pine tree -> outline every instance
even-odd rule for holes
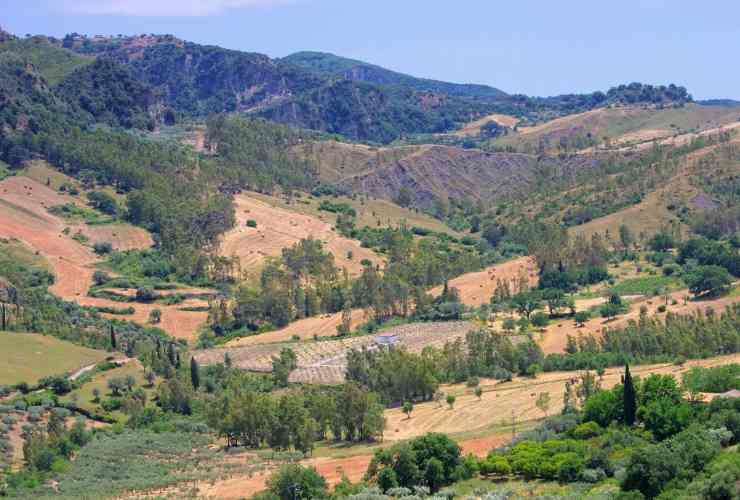
[[[636,417],[636,410],[637,410],[635,389],[628,365],[626,365],[624,379],[624,394],[623,398],[625,423],[630,426],[634,425]]]
[[[117,347],[117,341],[115,332],[112,322],[110,325],[110,339],[111,347],[114,351]]]
[[[191,358],[190,367],[191,381],[194,389],[198,390],[200,383],[199,366],[197,361],[194,356]]]

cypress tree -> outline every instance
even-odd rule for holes
[[[623,399],[625,424],[631,426],[635,424],[637,407],[635,390],[628,364],[625,368]]]
[[[175,349],[174,343],[170,343],[169,346],[168,351],[168,355],[169,361],[172,366],[176,366],[177,362],[177,353]]]
[[[190,367],[191,381],[193,386],[196,391],[199,387],[200,383],[199,370],[199,366],[194,356],[191,358]]]
[[[114,351],[117,347],[117,341],[115,332],[112,322],[110,325],[110,339],[111,347]]]

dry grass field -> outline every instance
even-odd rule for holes
[[[336,214],[318,209],[322,200],[327,199],[335,203],[345,203],[354,208],[357,214],[356,219],[356,226],[360,228],[365,227],[398,227],[401,223],[411,227],[415,226],[460,237],[461,235],[442,222],[420,211],[402,207],[384,199],[359,197],[355,198],[340,196],[329,198],[317,198],[305,195],[300,198],[289,199],[285,197],[273,196],[257,193],[249,193],[254,197],[271,205],[288,210],[312,216],[332,224],[336,222]]]
[[[322,241],[326,250],[333,254],[338,267],[347,268],[350,274],[358,274],[362,269],[361,260],[366,259],[377,264],[381,259],[370,250],[361,247],[358,241],[342,237],[332,229],[332,225],[315,217],[274,206],[248,194],[238,194],[234,199],[236,214],[236,227],[225,234],[222,241],[220,253],[225,256],[238,256],[243,270],[253,270],[261,265],[267,257],[280,255],[282,250],[291,246],[302,239],[310,237]],[[247,227],[247,221],[256,221],[256,227]]]
[[[459,291],[461,302],[468,306],[476,307],[489,302],[495,290],[498,279],[513,285],[516,284],[520,276],[526,277],[529,286],[536,286],[538,278],[536,264],[531,257],[521,257],[498,264],[493,265],[481,271],[464,274],[449,281],[449,286],[455,288]],[[442,293],[442,287],[436,287],[429,292],[434,295]]]
[[[54,375],[60,375],[103,360],[107,356],[106,352],[83,347],[49,336],[30,333],[0,332],[0,385],[8,385],[24,382],[33,384],[43,377]]]
[[[551,402],[548,414],[558,414],[562,409],[565,383],[579,375],[575,372],[552,372],[539,375],[536,379],[517,377],[510,382],[498,382],[494,380],[481,380],[483,392],[480,400],[474,395],[473,390],[462,384],[441,387],[443,393],[456,395],[455,405],[451,410],[446,404],[440,407],[436,402],[417,404],[409,419],[399,408],[386,410],[387,425],[385,435],[386,440],[405,440],[430,432],[443,432],[462,438],[485,435],[503,427],[510,426],[513,418],[520,425],[545,417],[544,413],[538,409],[535,403],[539,393],[549,393]],[[740,353],[711,359],[690,361],[680,366],[669,364],[644,365],[631,367],[632,376],[644,377],[653,373],[672,374],[680,381],[681,374],[696,366],[714,366],[740,362]],[[600,383],[604,389],[620,383],[623,367],[608,368]]]
[[[668,143],[689,141],[693,134],[715,132],[721,127],[726,127],[738,120],[737,110],[729,107],[690,104],[684,107],[659,109],[651,107],[637,107],[629,106],[600,108],[555,119],[533,126],[517,128],[519,132],[495,139],[495,144],[502,146],[509,145],[519,148],[534,150],[541,141],[548,142],[550,149],[557,148],[560,139],[590,135],[600,143],[599,148],[604,148],[604,138],[608,138],[610,149],[627,149],[635,147],[651,147],[653,141],[657,140]],[[593,151],[591,147],[584,152]]]
[[[460,129],[452,133],[452,135],[462,137],[479,136],[482,127],[492,121],[502,126],[513,128],[519,121],[519,119],[513,116],[498,113],[494,113],[468,123]]]

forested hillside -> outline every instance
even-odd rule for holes
[[[441,92],[452,96],[469,97],[484,99],[498,99],[506,96],[506,93],[496,88],[484,85],[468,84],[459,84],[415,77],[394,71],[375,65],[327,53],[306,51],[294,53],[280,60],[321,74],[329,74],[353,81],[363,81],[383,85],[398,85],[421,91]]]

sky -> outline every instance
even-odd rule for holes
[[[0,26],[17,35],[42,34],[60,37],[72,31],[89,35],[167,33],[190,41],[282,57],[300,50],[324,51],[373,63],[412,75],[456,82],[488,84],[508,92],[542,96],[605,90],[616,84],[633,82],[684,85],[697,99],[718,98],[740,99],[740,68],[735,59],[740,42],[740,2],[725,0],[705,2],[678,0],[454,0],[0,0]]]

